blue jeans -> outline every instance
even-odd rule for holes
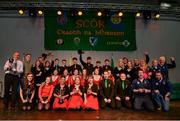
[[[161,108],[165,111],[169,111],[169,101],[166,101],[162,95],[160,94],[155,94],[157,93],[153,94],[153,98],[155,102],[156,102],[159,107],[163,107]]]

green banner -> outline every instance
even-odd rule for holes
[[[135,18],[133,14],[134,13],[127,13],[129,12],[124,13],[123,17],[119,17],[116,12],[110,12],[107,14],[100,17],[96,15],[97,11],[93,10],[89,10],[83,11],[83,15],[82,16],[78,16],[74,11],[73,15],[71,10],[62,11],[62,16],[58,16],[55,10],[46,10],[45,13],[45,39],[44,46],[46,50],[76,50],[80,49],[83,50],[106,51],[131,51],[136,50],[135,24]]]

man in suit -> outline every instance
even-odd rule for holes
[[[101,108],[104,108],[108,106],[108,107],[115,108],[114,95],[114,86],[112,81],[108,79],[108,71],[104,71],[103,75],[104,77],[104,79],[100,81],[100,88],[99,86],[100,90],[100,94],[101,98],[100,102]]]
[[[94,67],[92,63],[92,58],[91,57],[87,57],[87,62],[84,62],[82,58],[82,54],[80,54],[80,61],[83,66],[83,69],[84,67],[87,71],[88,76],[89,75],[92,74],[92,73],[94,69]]]
[[[64,70],[67,69],[68,69],[68,73],[69,71],[69,67],[67,65],[67,60],[65,59],[62,60],[62,65],[60,67],[60,74],[63,74]]]
[[[121,73],[119,77],[120,78],[116,80],[115,83],[115,96],[116,108],[121,108],[121,106],[124,106],[128,108],[131,108],[132,104],[131,103],[132,98],[131,100],[131,85],[130,81],[126,79],[126,75],[125,73]]]
[[[102,68],[103,68],[103,71],[107,70],[111,70],[111,72],[113,72],[113,68],[110,66],[110,62],[109,59],[105,59],[104,62],[104,64]]]
[[[73,62],[73,65],[70,66],[70,71],[72,74],[75,69],[76,69],[80,72],[82,72],[82,69],[80,65],[78,64],[77,59],[78,58],[74,57],[72,58]]]

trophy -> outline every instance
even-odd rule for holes
[[[60,95],[61,95],[59,100],[59,104],[62,104],[64,102],[62,98],[62,93],[63,89],[62,91],[60,87]]]
[[[87,90],[87,94],[91,94],[91,90],[92,91],[90,86]]]

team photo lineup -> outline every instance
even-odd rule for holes
[[[32,55],[29,53],[23,55],[19,52],[14,52],[10,58],[5,62],[4,67],[5,76],[4,79],[4,96],[3,100],[4,110],[21,110],[25,111],[34,110],[39,110],[72,111],[83,111],[81,110],[96,111],[111,108],[114,110],[123,110],[122,107],[138,111],[142,110],[153,111],[170,111],[169,106],[172,89],[171,79],[169,79],[168,73],[171,69],[176,67],[175,58],[162,56],[156,59],[153,59],[150,63],[150,56],[146,51],[144,54],[144,59],[135,58],[130,61],[126,56],[117,60],[117,64],[112,64],[111,59],[106,59],[102,62],[98,60],[94,60],[93,57],[88,57],[83,59],[84,52],[80,50],[78,52],[79,57],[72,57],[71,64],[70,66],[65,58],[61,60],[55,57],[53,53],[44,53],[38,57],[34,63],[32,61]],[[170,64],[166,62],[170,60]],[[96,63],[93,65],[93,60]]]

